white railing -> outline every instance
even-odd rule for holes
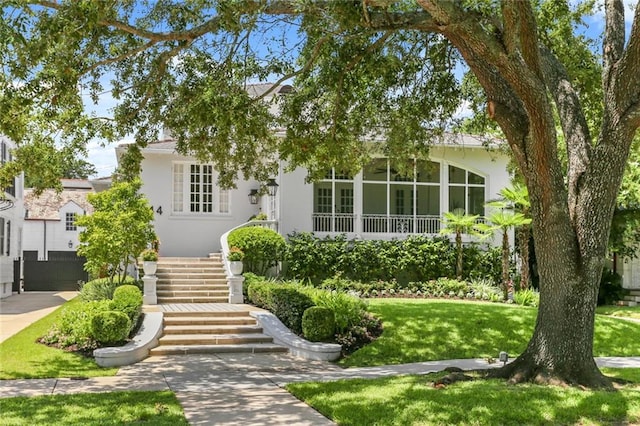
[[[258,226],[267,227],[277,231],[277,226],[278,222],[275,220],[253,220],[239,225],[224,233],[220,238],[222,257],[222,262],[224,266],[227,277],[233,276],[230,271],[230,267],[229,262],[227,259],[230,248],[228,244],[228,237],[230,233],[238,229],[247,227]]]
[[[352,214],[347,214],[315,213],[312,215],[313,221],[313,228],[314,232],[330,232],[347,233],[354,232],[354,224],[355,216]]]
[[[381,215],[367,214],[362,216],[362,233],[383,233],[406,234],[436,234],[440,232],[442,220],[440,216],[433,216],[421,215],[417,216],[407,215]]]

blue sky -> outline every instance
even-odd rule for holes
[[[118,144],[108,144],[104,147],[100,140],[92,140],[88,145],[88,161],[96,166],[97,172],[97,177],[110,176],[116,168],[115,146]],[[109,93],[105,93],[101,98],[98,105],[93,105],[87,95],[85,104],[88,111],[94,111],[97,115],[104,116],[111,116],[111,109],[116,105],[116,101],[111,97]],[[585,18],[586,27],[584,31],[586,35],[601,34],[604,27],[604,14],[601,10],[600,12],[592,16]],[[634,8],[639,0],[625,0],[625,12],[628,32],[630,28]],[[463,107],[460,112],[460,115],[468,114]],[[122,142],[129,141],[125,138]]]

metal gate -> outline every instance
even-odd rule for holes
[[[88,281],[88,274],[84,269],[85,258],[77,256],[75,252],[61,252],[50,251],[48,254],[48,260],[37,260],[37,252],[32,252],[24,251],[24,291],[73,291],[79,289],[79,281]]]

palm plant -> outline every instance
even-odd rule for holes
[[[477,230],[485,234],[490,235],[499,230],[502,232],[502,286],[505,300],[508,296],[509,286],[509,262],[510,246],[508,233],[511,228],[516,228],[531,224],[531,219],[526,217],[521,213],[516,213],[503,210],[492,213],[487,219],[492,224],[479,224],[475,226]]]
[[[487,206],[495,207],[503,209],[508,209],[521,214],[526,218],[530,218],[530,204],[528,190],[526,186],[516,182],[510,187],[503,188],[499,193],[501,198],[487,203]],[[520,288],[524,289],[528,288],[530,279],[529,274],[529,249],[530,227],[530,223],[516,226],[516,234],[518,253],[521,262],[520,269]]]
[[[477,234],[474,228],[479,217],[479,215],[469,215],[462,209],[456,209],[452,212],[448,212],[444,213],[444,227],[440,230],[440,234],[448,235],[455,234],[455,242],[457,255],[456,270],[456,275],[458,279],[462,279],[463,261],[462,234]]]

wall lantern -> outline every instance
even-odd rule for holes
[[[269,195],[273,197],[275,197],[279,185],[276,183],[275,179],[269,179],[266,185],[268,192]]]
[[[161,206],[160,205],[156,211],[156,213],[159,213],[157,214],[162,215],[163,211]]]
[[[69,240],[68,245],[69,248],[72,248],[73,246],[73,241],[71,240]]]
[[[257,189],[251,189],[249,195],[248,193],[250,204],[254,205],[258,204],[259,200],[259,194]]]

